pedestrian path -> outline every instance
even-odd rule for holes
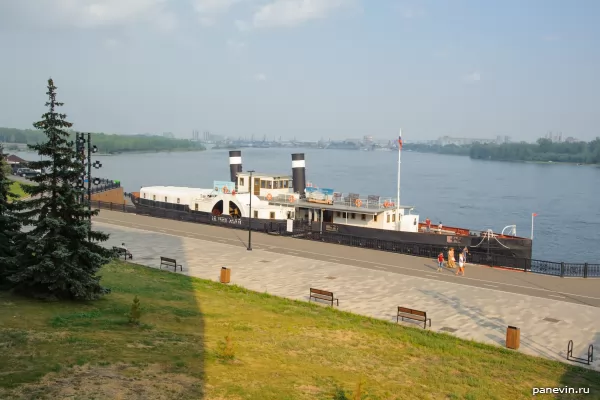
[[[600,353],[600,308],[451,283],[437,280],[351,266],[342,263],[322,261],[271,252],[267,246],[257,246],[251,252],[240,246],[94,222],[95,227],[111,235],[106,247],[119,246],[123,241],[134,256],[134,262],[158,268],[161,256],[176,258],[183,266],[183,274],[218,281],[221,267],[232,268],[231,283],[256,291],[299,300],[308,300],[309,287],[333,291],[340,300],[339,309],[395,322],[397,305],[426,311],[432,319],[432,330],[486,343],[504,346],[507,325],[519,327],[521,331],[521,352],[566,362],[567,342],[574,341],[574,356],[583,357],[589,345],[593,343],[596,353]],[[600,362],[596,359],[591,367],[600,371]],[[423,326],[417,323],[404,322],[406,326]]]

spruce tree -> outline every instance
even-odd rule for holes
[[[81,161],[66,130],[73,125],[66,120],[66,116],[56,110],[64,104],[56,100],[56,88],[51,78],[47,83],[48,110],[42,117],[41,121],[34,123],[34,127],[44,132],[47,138],[47,142],[27,146],[42,156],[40,161],[30,163],[30,168],[41,171],[40,175],[31,179],[39,185],[26,187],[25,191],[32,197],[19,203],[19,218],[22,225],[34,228],[18,236],[17,245],[19,267],[8,278],[17,292],[37,298],[54,299],[93,300],[109,292],[100,285],[99,269],[110,260],[111,253],[97,243],[108,240],[107,234],[91,230],[90,215],[97,215],[97,210],[89,211],[80,201],[81,189],[76,186],[79,181],[83,182],[85,167]]]
[[[10,186],[12,182],[8,179],[8,173],[9,167],[5,160],[6,156],[0,143],[0,289],[8,289],[10,286],[7,280],[9,274],[14,271],[16,259],[15,247],[15,239],[20,231],[20,226],[15,214],[15,204],[9,201],[9,197],[14,196],[10,191]]]

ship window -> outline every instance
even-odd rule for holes
[[[164,199],[164,202],[167,203],[168,201],[167,202],[167,197],[165,195]]]
[[[254,218],[258,218],[258,211],[255,210],[254,213]]]
[[[240,186],[244,186],[244,178],[239,178],[239,184]]]
[[[289,181],[285,180],[283,182],[283,188],[288,188],[288,182]]]
[[[195,203],[195,211],[198,211],[199,208],[198,203]]]
[[[291,180],[289,180],[289,188],[293,188],[293,181]]]
[[[366,214],[362,214],[361,217],[362,220],[366,220]]]
[[[377,222],[378,216],[376,215],[374,215],[374,220],[373,218],[374,222]]]
[[[391,222],[390,221],[390,216],[388,213],[387,218],[387,223]]]
[[[342,215],[342,218],[347,218],[347,214],[345,211]]]
[[[275,212],[270,212],[270,219],[275,219]]]
[[[261,188],[266,188],[266,181],[262,180],[261,179],[260,184]]]
[[[143,196],[144,200],[146,197],[146,193],[144,193]]]
[[[153,195],[153,201],[156,201],[156,195]]]
[[[393,214],[392,217],[392,222],[396,222],[396,214]]]
[[[351,219],[355,219],[356,217],[356,213],[351,213]]]
[[[341,212],[338,211],[336,214],[338,215],[336,215],[338,218],[341,217]]]
[[[177,204],[180,204],[180,198],[177,198]]]
[[[273,184],[273,189],[279,189],[279,181],[274,181]]]
[[[267,186],[267,189],[272,189],[272,181],[268,181],[266,182]]]

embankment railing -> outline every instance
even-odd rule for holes
[[[304,221],[294,221],[292,233],[287,230],[287,221],[269,221],[252,219],[251,230],[310,240],[378,250],[429,258],[437,258],[438,253],[447,251],[444,246],[440,246],[416,243],[401,242],[361,237],[331,232],[312,231],[310,225]],[[559,262],[494,255],[489,255],[485,253],[471,252],[467,261],[471,263],[512,269],[527,272],[563,277],[600,278],[600,264]],[[141,211],[132,205],[92,201],[92,207],[121,212],[148,215],[155,217],[241,229],[248,230],[247,219],[241,220],[225,217],[213,217],[209,215],[168,209],[148,208]]]

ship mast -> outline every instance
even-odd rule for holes
[[[400,186],[401,158],[402,141],[401,134],[401,128],[399,132],[398,145],[398,163],[397,186],[397,200],[396,205],[397,223],[396,230],[399,231],[400,229],[400,222],[401,218],[400,213]]]

